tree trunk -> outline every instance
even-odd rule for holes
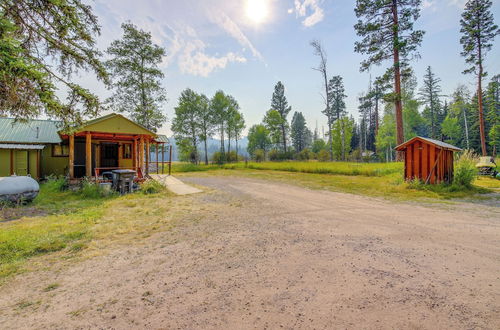
[[[225,124],[221,123],[221,157],[224,158],[223,160],[225,160],[225,152],[224,137],[224,125]]]
[[[333,151],[332,134],[332,125],[330,121],[330,119],[328,123],[329,132],[328,136],[330,149],[330,161],[333,161]]]
[[[464,106],[463,108],[464,124],[466,139],[467,149],[470,149],[469,134],[468,128],[468,124],[466,112],[466,108]]]
[[[287,150],[287,146],[286,135],[285,126],[284,124],[280,125],[282,126],[282,130],[283,142],[284,151],[286,154]]]
[[[403,118],[402,110],[401,93],[401,81],[400,66],[399,43],[399,28],[398,15],[397,0],[392,0],[392,7],[394,30],[393,45],[394,69],[395,105],[396,129],[397,145],[404,143]],[[404,153],[398,151],[396,157],[397,161],[403,161]]]
[[[481,146],[482,156],[487,156],[487,151],[485,133],[485,126],[483,110],[483,103],[482,86],[482,82],[483,68],[481,60],[481,47],[479,47],[479,64],[478,87],[478,92],[477,90],[478,95],[479,117],[480,134]]]
[[[375,106],[375,136],[377,136],[379,127],[379,112],[378,105],[379,100],[378,93],[378,89],[376,89]]]
[[[205,156],[205,165],[208,165],[208,159],[207,144],[207,139],[205,134],[204,144]]]

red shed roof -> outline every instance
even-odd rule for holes
[[[458,151],[462,151],[462,149],[447,143],[441,141],[423,137],[417,136],[396,147],[395,150],[399,151],[403,150],[410,144],[411,144],[416,141],[420,141],[426,143],[432,144],[440,148],[445,150]]]

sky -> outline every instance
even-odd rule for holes
[[[354,0],[114,0],[88,0],[99,20],[102,30],[97,40],[99,49],[105,50],[112,41],[122,36],[121,23],[130,21],[145,31],[151,32],[153,41],[166,49],[167,56],[163,60],[161,68],[165,74],[163,84],[166,89],[168,100],[163,109],[170,120],[160,129],[160,133],[171,135],[170,124],[182,90],[190,88],[209,97],[220,89],[236,98],[246,119],[247,127],[260,123],[265,113],[269,109],[275,84],[280,80],[285,86],[286,96],[292,108],[289,121],[296,110],[302,112],[312,130],[318,125],[320,133],[327,120],[321,113],[324,103],[321,94],[323,89],[320,73],[311,69],[318,65],[318,58],[314,55],[309,41],[316,39],[321,41],[328,55],[328,76],[341,75],[345,81],[347,111],[357,119],[358,96],[368,89],[370,76],[375,77],[384,71],[389,63],[382,67],[375,67],[369,72],[359,72],[359,64],[365,57],[354,52],[354,43],[358,38],[353,27],[357,20],[354,13]],[[443,94],[449,95],[461,82],[473,90],[475,80],[472,75],[462,75],[465,65],[461,53],[459,20],[466,0],[423,0],[420,18],[414,28],[427,31],[419,51],[421,58],[412,64],[420,84],[426,67],[430,65],[442,82]],[[491,52],[487,56],[486,69],[491,76],[500,73],[500,38],[496,38]],[[90,73],[78,77],[81,83],[104,99],[111,94]],[[500,0],[494,0],[492,9],[496,22],[500,24]]]

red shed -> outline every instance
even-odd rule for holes
[[[451,183],[453,179],[453,152],[460,151],[461,149],[452,145],[436,140],[417,136],[394,148],[398,151],[404,152],[405,156],[405,180],[419,179],[427,183],[435,184],[444,182]]]

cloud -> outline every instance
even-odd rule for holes
[[[220,27],[232,37],[242,46],[249,49],[252,52],[253,56],[261,60],[263,59],[261,54],[253,45],[240,28],[228,15],[223,12],[219,11],[218,12],[210,11],[209,14],[210,19]]]
[[[306,18],[302,20],[302,24],[306,27],[310,27],[320,22],[324,19],[324,12],[322,8],[321,8],[319,4],[322,0],[294,0],[295,8],[287,10],[289,14],[295,12],[297,18],[302,17]]]
[[[233,52],[227,52],[224,56],[210,55],[206,52],[207,46],[198,36],[195,30],[191,26],[185,25],[176,29],[168,27],[172,36],[168,36],[168,44],[167,55],[164,60],[163,66],[167,66],[171,64],[176,60],[179,68],[182,73],[198,76],[207,77],[212,73],[220,69],[224,69],[229,63],[244,63],[248,60],[245,57],[238,55]]]
[[[204,52],[206,46],[200,39],[186,43],[181,55],[178,60],[179,67],[182,73],[188,73],[197,76],[208,77],[210,73],[214,72],[218,69],[222,69],[226,67],[228,63],[235,62],[242,63],[246,63],[246,58],[239,56],[232,52],[228,52],[226,55],[218,57],[209,55]]]

